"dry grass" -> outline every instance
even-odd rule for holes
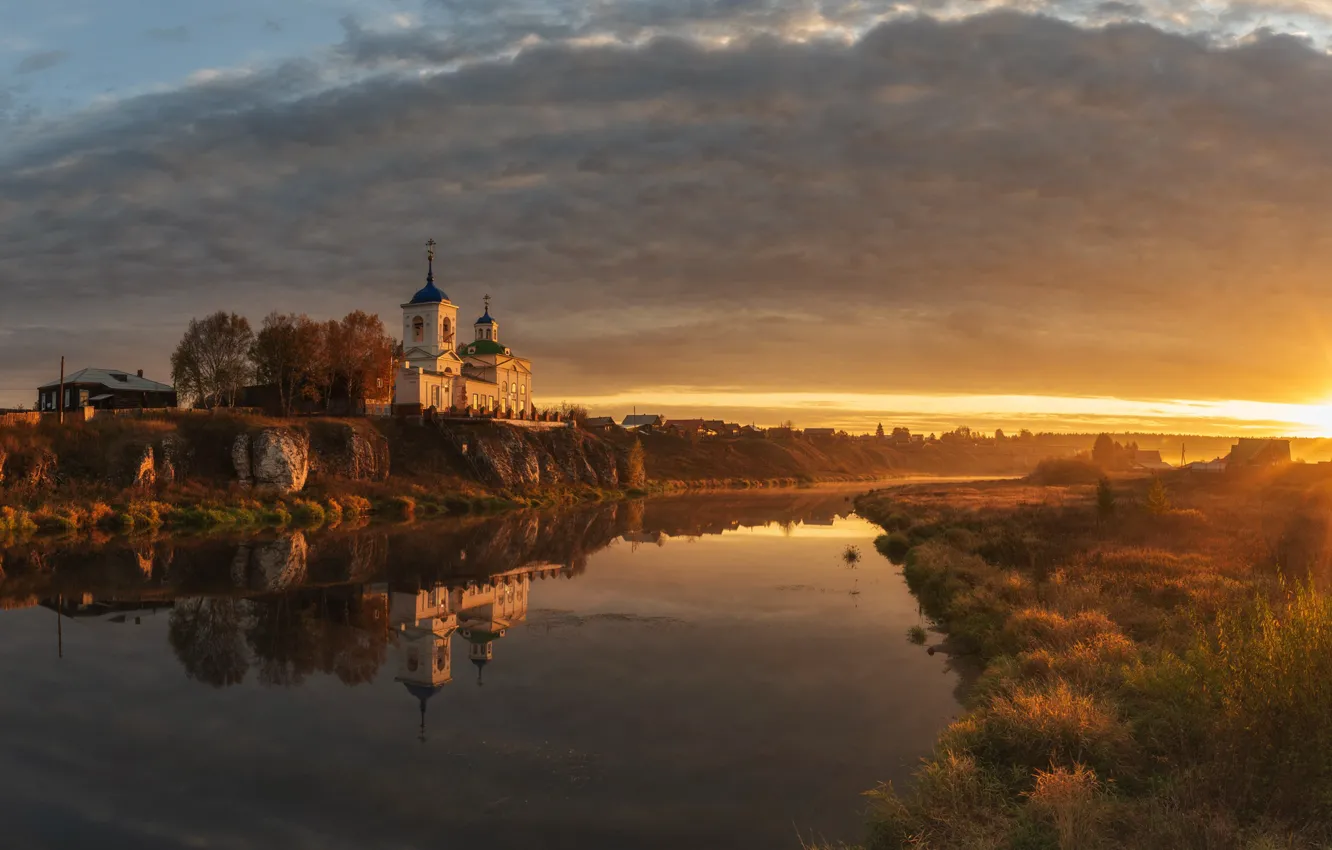
[[[969,696],[970,712],[941,735],[939,750],[907,793],[879,789],[868,842],[870,848],[921,847],[1091,848],[1129,846],[1185,848],[1312,848],[1332,843],[1332,602],[1320,591],[1332,586],[1332,482],[1302,477],[1168,481],[1172,510],[1152,512],[1145,497],[1149,481],[1116,480],[1116,516],[1098,524],[1090,486],[1039,487],[1009,482],[963,487],[920,486],[871,494],[858,500],[857,510],[909,545],[903,573],[928,615],[962,645],[971,645],[986,661],[986,670]]]

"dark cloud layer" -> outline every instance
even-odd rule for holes
[[[97,356],[98,340],[137,339],[138,363],[160,370],[189,315],[226,307],[258,317],[274,308],[326,313],[363,306],[391,318],[419,281],[422,241],[440,240],[444,289],[472,310],[491,291],[514,347],[539,358],[546,390],[568,396],[656,384],[900,392],[1104,393],[1130,396],[1289,399],[1321,388],[1332,345],[1327,269],[1332,266],[1332,61],[1293,37],[1259,37],[1227,50],[1137,24],[1090,29],[1005,12],[945,24],[926,18],[883,24],[854,44],[756,38],[722,49],[662,38],[637,47],[535,47],[507,60],[421,77],[397,69],[481,55],[486,45],[472,38],[465,50],[429,31],[371,33],[348,20],[338,67],[384,69],[382,74],[326,89],[330,67],[303,61],[141,98],[69,122],[0,162],[0,361],[24,380],[40,378],[70,338]],[[718,2],[730,14],[777,14],[772,2]]]
[[[14,69],[16,74],[27,74],[46,70],[60,64],[68,59],[69,55],[66,51],[58,50],[48,50],[30,54],[20,61]]]

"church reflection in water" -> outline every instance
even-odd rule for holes
[[[468,659],[476,667],[476,685],[482,685],[485,666],[494,658],[494,643],[527,617],[533,580],[558,576],[563,569],[555,565],[528,565],[460,586],[441,585],[414,593],[383,592],[390,626],[397,638],[398,667],[396,677],[419,702],[421,718],[420,735],[424,741],[428,701],[452,680],[452,643],[455,635],[466,642]]]
[[[280,687],[298,686],[314,674],[330,675],[350,686],[371,683],[389,671],[419,703],[423,741],[429,701],[454,679],[454,651],[472,663],[479,687],[503,637],[528,619],[534,585],[549,579],[573,579],[582,573],[591,554],[619,540],[632,547],[753,526],[826,523],[852,510],[846,493],[795,492],[754,495],[618,503],[584,510],[448,520],[411,526],[374,526],[276,534],[249,539],[144,537],[102,542],[33,542],[0,548],[0,613],[40,605],[55,612],[52,634],[57,655],[68,653],[63,626],[70,618],[112,627],[141,625],[165,619],[167,640],[188,678],[218,689],[250,683]]]

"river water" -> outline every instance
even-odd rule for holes
[[[4,549],[0,597],[0,815],[4,847],[431,848],[796,848],[802,837],[853,841],[862,835],[865,790],[884,780],[902,784],[958,709],[958,675],[904,637],[922,619],[896,568],[873,550],[874,527],[851,513],[850,491],[833,489],[685,496],[572,511],[269,536],[258,540],[135,540],[70,546],[28,545]],[[847,546],[859,547],[860,563],[845,562]]]

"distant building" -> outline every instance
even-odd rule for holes
[[[1146,450],[1138,449],[1133,452],[1130,462],[1132,468],[1142,470],[1159,471],[1173,469],[1170,464],[1162,460],[1159,450]]]
[[[1216,458],[1210,461],[1199,461],[1188,463],[1181,468],[1192,472],[1219,473],[1226,471],[1227,461],[1221,458]]]
[[[582,427],[587,430],[600,431],[608,431],[615,427],[615,422],[613,417],[589,417],[582,423]]]
[[[803,431],[806,437],[818,439],[830,439],[836,436],[836,430],[833,428],[807,428]]]
[[[1291,462],[1290,441],[1286,439],[1240,438],[1226,459],[1228,469],[1277,465]]]
[[[64,383],[65,392],[64,409],[91,407],[98,409],[156,409],[177,407],[178,399],[175,387],[144,378],[142,369],[134,372],[95,368],[85,368],[66,377]],[[45,412],[59,409],[59,379],[42,385],[38,389],[37,409]]]
[[[633,414],[624,417],[620,425],[627,429],[635,429],[643,427],[653,428],[662,426],[666,420],[661,416],[650,414]]]

